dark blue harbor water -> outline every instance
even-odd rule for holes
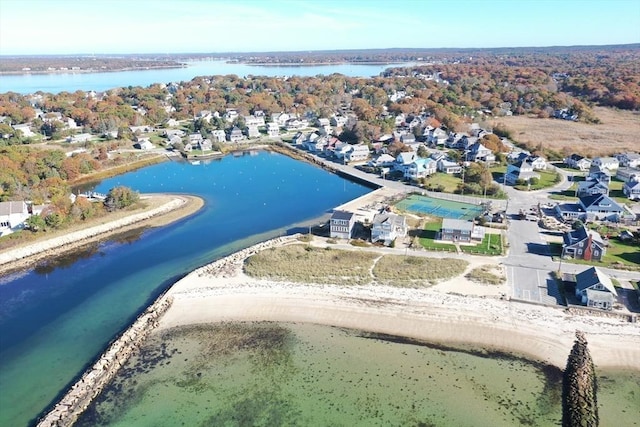
[[[344,180],[319,168],[276,154],[261,152],[256,155],[232,156],[195,166],[185,162],[166,162],[103,181],[95,188],[102,193],[117,185],[129,186],[141,192],[170,192],[195,194],[206,200],[206,206],[198,214],[163,228],[132,232],[23,273],[0,278],[0,426],[26,426],[57,397],[151,301],[180,277],[199,266],[251,244],[287,232],[292,225],[318,217],[337,205],[368,192],[367,188]]]

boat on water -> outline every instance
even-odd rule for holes
[[[199,160],[194,160],[190,162],[193,165],[200,165],[201,163],[201,161]]]

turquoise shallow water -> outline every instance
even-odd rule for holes
[[[347,181],[318,168],[281,155],[262,152],[255,156],[229,157],[197,166],[184,162],[165,162],[104,181],[97,186],[97,191],[104,192],[116,185],[127,185],[141,192],[179,192],[197,194],[205,199],[206,207],[196,215],[163,228],[136,231],[126,234],[22,273],[0,278],[0,426],[18,427],[32,424],[36,418],[103,350],[153,299],[183,275],[201,265],[262,240],[285,233],[296,223],[310,220],[347,201],[366,193],[369,189]]]
[[[457,350],[407,343],[392,337],[379,337],[356,331],[307,324],[231,323],[185,327],[156,334],[136,357],[131,359],[111,385],[80,420],[79,426],[299,426],[555,426],[560,422],[561,371],[510,356]],[[628,372],[609,375],[602,391],[603,395],[613,393],[601,402],[608,406],[614,394],[617,405],[601,412],[602,425],[638,425],[633,411],[638,398],[632,390],[639,385]]]

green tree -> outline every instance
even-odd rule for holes
[[[43,218],[39,215],[31,215],[25,222],[28,227],[32,232],[36,232],[40,231],[44,229],[46,225],[44,218]]]
[[[139,200],[139,194],[127,187],[119,186],[120,187],[115,187],[110,190],[107,195],[104,204],[106,209],[111,212],[116,210],[123,209],[135,203]]]

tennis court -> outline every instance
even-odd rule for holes
[[[411,195],[396,204],[397,208],[405,211],[424,214],[443,218],[472,220],[482,214],[484,210],[482,206],[453,201],[438,199],[420,195]]]

